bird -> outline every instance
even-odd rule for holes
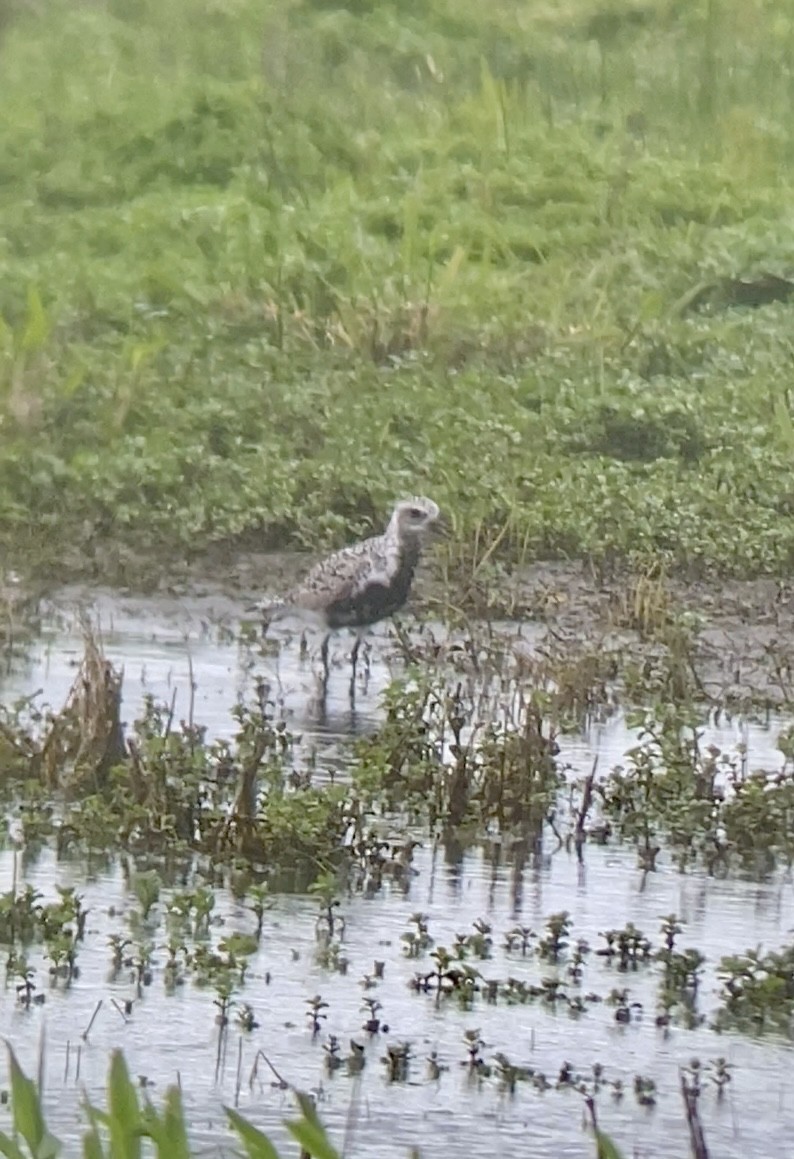
[[[314,565],[302,581],[275,603],[262,608],[264,631],[276,620],[286,615],[296,614],[319,623],[326,630],[321,652],[325,685],[329,674],[328,648],[332,633],[344,627],[356,630],[356,640],[351,655],[352,670],[351,691],[354,686],[358,653],[365,630],[374,624],[390,617],[403,607],[408,598],[426,533],[440,520],[440,509],[433,500],[422,496],[413,496],[396,502],[385,532],[337,551]]]

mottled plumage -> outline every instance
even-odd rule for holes
[[[439,519],[439,508],[432,500],[422,497],[413,497],[397,503],[385,532],[337,552],[315,565],[303,580],[280,601],[264,611],[267,621],[292,613],[307,616],[319,621],[328,631],[349,627],[360,631],[353,653],[354,667],[360,641],[361,630],[396,613],[407,601],[420,555],[424,532]],[[323,646],[323,658],[327,670],[327,636]]]

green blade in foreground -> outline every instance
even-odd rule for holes
[[[623,1159],[621,1152],[607,1135],[600,1131],[596,1130],[595,1134],[597,1145],[597,1159]]]
[[[280,1159],[279,1153],[266,1135],[256,1128],[235,1110],[228,1107],[223,1107],[231,1125],[237,1133],[245,1149],[248,1159]]]
[[[17,1060],[11,1044],[7,1043],[11,1081],[11,1092],[13,1119],[15,1131],[25,1139],[31,1155],[35,1159],[55,1159],[61,1148],[60,1142],[47,1130],[42,1111],[38,1092],[34,1082],[24,1074]]]

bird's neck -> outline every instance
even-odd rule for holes
[[[386,537],[392,549],[401,559],[410,560],[415,564],[420,554],[422,545],[422,538],[419,532],[401,530],[391,524],[387,527]]]

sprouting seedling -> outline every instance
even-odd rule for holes
[[[76,974],[76,941],[70,930],[49,938],[45,950],[45,957],[51,961],[50,974],[53,979],[62,978],[69,982]]]
[[[321,996],[317,995],[312,998],[307,1000],[307,1016],[310,1022],[310,1026],[312,1033],[312,1037],[316,1037],[320,1032],[322,1022],[327,1019],[327,1014],[324,1012],[329,1008],[329,1004],[323,1000]]]
[[[501,984],[500,979],[494,978],[492,979],[483,979],[484,995],[485,1001],[491,1005],[495,1005],[498,1000]]]
[[[435,979],[438,992],[440,993],[445,978],[449,977],[452,966],[455,960],[454,956],[443,946],[438,946],[431,952],[431,957],[435,964],[435,970],[431,973],[430,977]]]
[[[248,907],[254,915],[257,923],[255,933],[257,940],[261,939],[263,928],[264,914],[273,907],[276,901],[270,896],[268,883],[259,883],[251,886],[248,892],[250,903]]]
[[[125,952],[132,944],[131,940],[125,937],[121,934],[113,934],[108,938],[108,942],[111,948],[112,954],[112,967],[114,974],[119,972],[126,963],[125,958]]]
[[[88,912],[83,906],[83,897],[76,892],[76,887],[68,887],[57,885],[56,888],[61,900],[54,909],[59,910],[62,917],[62,924],[74,922],[76,940],[83,940]]]
[[[142,996],[142,987],[151,985],[152,979],[152,959],[154,947],[151,942],[144,940],[138,944],[136,952],[131,960],[138,997]]]
[[[233,1005],[232,992],[233,994],[233,984],[230,978],[225,978],[219,977],[216,981],[215,987],[217,996],[213,1001],[218,1010],[216,1017],[216,1023],[220,1026],[222,1030],[228,1026],[229,1018],[229,1013]]]
[[[487,1047],[482,1039],[479,1029],[469,1029],[464,1032],[464,1044],[468,1057],[465,1063],[470,1072],[477,1070],[483,1067],[482,1051]]]
[[[412,1056],[409,1042],[398,1043],[386,1046],[386,1053],[381,1060],[386,1066],[389,1083],[398,1082],[404,1082],[408,1079],[409,1064]]]
[[[518,948],[523,956],[527,954],[531,947],[531,941],[536,937],[535,933],[530,927],[522,926],[516,926],[505,934],[505,948],[509,953]]]
[[[633,1086],[636,1099],[640,1106],[651,1107],[655,1105],[656,1101],[656,1085],[654,1081],[648,1077],[637,1074],[635,1076]]]
[[[168,955],[164,968],[164,978],[166,987],[170,990],[179,985],[184,981],[182,970],[183,965],[188,962],[189,956],[187,947],[178,940],[172,938],[164,948]]]
[[[732,1067],[723,1056],[721,1056],[711,1061],[709,1068],[711,1081],[717,1086],[717,1096],[720,1100],[724,1095],[725,1089],[732,1080],[731,1072]]]
[[[670,914],[661,918],[661,931],[664,938],[666,951],[667,949],[668,954],[673,952],[676,938],[682,931],[683,927],[675,914]]]
[[[253,1008],[248,1003],[244,1003],[237,1009],[236,1020],[238,1025],[243,1032],[250,1033],[259,1027],[259,1023],[256,1019]]]
[[[539,941],[538,950],[539,955],[553,962],[557,962],[567,948],[572,922],[568,911],[564,911],[551,915],[546,921],[546,935]]]
[[[700,1061],[697,1057],[693,1057],[690,1061],[689,1065],[681,1068],[683,1074],[686,1078],[688,1085],[690,1091],[696,1095],[700,1095],[702,1077],[704,1070]]]
[[[365,1011],[368,1016],[362,1028],[370,1034],[376,1034],[382,1031],[387,1034],[389,1027],[382,1023],[379,1017],[382,1006],[381,1002],[375,997],[364,997],[361,1009]]]
[[[20,1003],[25,1009],[29,1009],[32,1004],[36,1000],[34,996],[37,988],[34,980],[35,972],[33,968],[29,966],[24,958],[20,957],[18,960],[15,973],[21,980],[16,987],[17,998]]]
[[[320,909],[316,924],[318,936],[326,937],[330,940],[336,935],[343,936],[345,928],[345,918],[335,912],[340,907],[340,903],[336,896],[337,883],[335,876],[331,873],[324,873],[310,887],[309,892],[314,894],[318,898]]]
[[[325,1065],[328,1072],[332,1073],[338,1069],[343,1065],[345,1060],[341,1056],[341,1049],[337,1035],[329,1035],[327,1042],[323,1044],[323,1050],[325,1054]]]
[[[636,968],[640,962],[648,962],[651,958],[652,947],[650,942],[633,923],[629,922],[622,930],[612,930],[603,935],[607,940],[607,949],[598,952],[612,958],[616,956],[618,960],[618,968],[623,971]]]
[[[143,920],[147,921],[154,906],[159,900],[161,883],[159,874],[154,870],[137,873],[133,880],[133,890],[140,905]]]
[[[428,932],[428,919],[427,915],[417,912],[409,920],[409,925],[416,927],[403,933],[401,938],[408,957],[417,957],[433,945],[433,941]]]
[[[237,932],[233,932],[218,943],[218,950],[227,957],[224,964],[228,970],[237,972],[239,984],[243,984],[248,967],[250,956],[256,952],[258,944],[254,936]]]
[[[562,979],[550,975],[546,975],[541,980],[541,996],[545,1002],[551,1005],[557,1002],[567,1000],[567,995],[563,987]]]
[[[515,1093],[517,1083],[528,1078],[529,1074],[527,1070],[512,1063],[504,1053],[499,1052],[493,1057],[496,1064],[496,1074],[501,1088],[511,1094]]]
[[[568,973],[572,980],[577,983],[581,981],[586,957],[590,951],[590,947],[588,943],[585,939],[578,939],[574,948],[568,967]]]
[[[195,890],[192,898],[193,926],[194,936],[196,937],[207,932],[209,928],[210,919],[216,903],[215,891],[209,887],[203,886]]]
[[[478,919],[473,923],[474,929],[474,933],[469,936],[468,945],[472,952],[477,958],[485,959],[490,957],[493,943],[492,936],[492,929],[491,925],[482,919]]]
[[[348,1073],[352,1075],[359,1074],[363,1069],[366,1061],[364,1045],[357,1042],[352,1038],[350,1041],[350,1052],[346,1060]]]

